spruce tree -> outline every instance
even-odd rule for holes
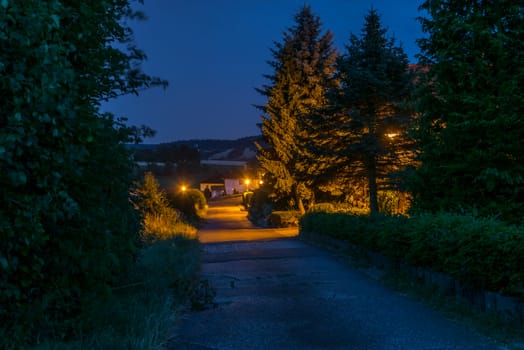
[[[259,147],[258,159],[261,167],[272,181],[277,196],[291,196],[301,212],[305,212],[304,201],[309,199],[310,203],[314,200],[314,192],[312,188],[316,175],[312,166],[315,162],[314,145],[314,138],[318,128],[322,127],[313,116],[316,110],[324,106],[327,102],[326,91],[332,86],[337,54],[333,47],[332,34],[328,31],[323,34],[319,17],[312,13],[310,6],[304,6],[295,16],[295,25],[286,32],[282,43],[275,43],[276,48],[272,50],[273,60],[269,63],[274,70],[274,74],[266,76],[271,83],[257,90],[268,99],[265,106],[259,106],[264,113],[260,127],[268,147]]]
[[[400,46],[395,46],[395,39],[386,37],[387,31],[382,25],[377,10],[371,9],[366,17],[360,37],[352,34],[345,53],[338,59],[338,77],[341,86],[330,95],[331,105],[324,113],[334,115],[328,120],[330,125],[329,132],[324,138],[327,149],[324,153],[328,154],[331,149],[334,154],[331,171],[339,177],[345,177],[358,181],[366,178],[369,194],[369,206],[372,214],[378,212],[378,202],[377,195],[379,182],[383,183],[389,173],[399,169],[409,161],[410,150],[407,146],[406,126],[412,117],[412,113],[408,107],[412,83],[412,75],[409,69],[407,57]]]
[[[419,106],[420,117],[417,137],[420,144],[422,165],[418,170],[413,190],[418,208],[428,210],[472,210],[483,215],[498,215],[513,222],[521,220],[524,201],[524,144],[522,140],[524,133],[524,40],[524,8],[521,2],[510,0],[493,1],[477,0],[437,1],[424,1],[421,7],[429,16],[420,20],[427,35],[418,42],[421,49],[420,63],[428,72],[420,79]]]

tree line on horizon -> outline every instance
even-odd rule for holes
[[[259,147],[258,161],[265,174],[267,187],[274,198],[287,198],[288,203],[303,213],[317,201],[332,200],[343,201],[364,188],[371,214],[379,212],[378,193],[391,189],[410,193],[413,211],[465,211],[487,216],[495,216],[513,223],[521,223],[524,194],[524,170],[522,137],[524,133],[523,106],[524,67],[522,35],[524,31],[523,6],[514,1],[506,0],[496,4],[482,1],[457,1],[453,3],[427,0],[419,7],[428,15],[418,18],[427,37],[418,40],[420,51],[417,64],[410,65],[402,48],[382,25],[378,11],[372,8],[366,16],[360,35],[351,34],[342,54],[333,46],[333,36],[329,30],[323,32],[319,16],[313,13],[310,6],[304,6],[294,17],[295,23],[271,51],[273,59],[269,63],[273,71],[266,76],[268,83],[257,90],[267,99],[265,105],[257,106],[263,113],[260,126],[266,145]]]

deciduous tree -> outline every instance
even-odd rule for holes
[[[143,88],[166,83],[142,73],[138,65],[146,56],[133,45],[132,32],[123,21],[136,15],[127,0],[92,1],[19,0],[0,2],[0,188],[0,306],[0,348],[21,347],[32,337],[51,335],[66,336],[70,328],[67,320],[76,315],[89,299],[106,293],[117,275],[132,261],[136,248],[138,228],[129,199],[133,165],[124,143],[139,135],[113,116],[99,112],[100,102],[122,94],[136,93]]]

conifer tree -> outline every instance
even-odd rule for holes
[[[477,0],[437,1],[424,1],[421,7],[429,16],[420,20],[427,37],[418,41],[421,51],[420,64],[427,67],[427,73],[421,80],[419,105],[420,117],[417,136],[421,149],[421,164],[414,185],[415,205],[424,210],[473,210],[486,215],[499,215],[511,221],[521,220],[524,201],[524,144],[522,140],[524,133],[524,40],[524,9],[522,2],[510,0],[493,1]]]
[[[326,104],[326,91],[332,86],[337,54],[333,47],[332,34],[328,31],[323,34],[319,17],[313,14],[309,6],[304,6],[295,16],[295,25],[286,32],[282,43],[275,43],[276,48],[272,50],[273,60],[269,63],[274,70],[274,74],[266,76],[271,83],[257,90],[267,98],[267,104],[259,108],[266,114],[262,117],[261,130],[268,147],[259,147],[258,159],[261,167],[271,179],[277,196],[292,196],[301,212],[305,212],[304,200],[308,199],[312,203],[314,194],[312,188],[315,176],[312,166],[315,162],[314,147],[314,137],[321,126],[313,116],[316,110]]]
[[[326,111],[334,116],[329,120],[330,126],[328,135],[324,137],[327,146],[326,155],[331,149],[334,154],[332,171],[336,171],[337,176],[344,176],[354,179],[366,179],[369,192],[369,205],[372,214],[378,212],[377,190],[379,180],[383,180],[389,172],[397,170],[409,160],[409,148],[407,148],[406,125],[413,115],[408,107],[412,83],[407,57],[400,46],[395,46],[395,39],[386,37],[387,30],[382,26],[377,10],[371,9],[367,16],[360,37],[352,34],[345,53],[338,59],[338,77],[341,86],[331,95],[331,107]]]

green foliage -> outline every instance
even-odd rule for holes
[[[416,135],[421,148],[421,167],[417,170],[412,189],[416,207],[423,210],[465,210],[475,212],[485,216],[496,215],[511,222],[522,222],[524,203],[524,146],[521,141],[524,130],[524,121],[521,116],[524,112],[524,53],[522,3],[510,0],[495,2],[461,0],[453,1],[424,1],[422,7],[429,16],[420,19],[426,38],[419,40],[421,52],[419,65],[424,68],[419,79],[418,108],[420,114]]]
[[[138,185],[134,193],[134,202],[135,208],[141,213],[142,239],[147,242],[152,242],[160,239],[164,240],[179,236],[183,236],[187,238],[196,238],[196,228],[192,226],[184,221],[180,212],[171,206],[166,193],[159,188],[159,184],[152,173],[146,173],[143,182]]]
[[[0,202],[0,319],[0,331],[10,337],[2,337],[0,347],[19,347],[43,337],[66,337],[74,327],[72,320],[91,300],[108,294],[116,276],[126,270],[136,254],[138,239],[137,217],[129,201],[129,192],[132,182],[133,165],[124,143],[137,140],[141,130],[126,127],[123,121],[98,111],[100,101],[164,82],[147,76],[136,67],[146,56],[132,45],[132,32],[120,23],[133,14],[127,1],[97,2],[76,2],[20,0],[2,2],[0,14],[0,148]],[[129,49],[124,51],[111,47],[115,43],[127,44]]]
[[[297,226],[301,213],[297,211],[274,211],[269,215],[268,222],[268,226],[273,227],[286,227]]]
[[[252,199],[254,195],[254,192],[250,191],[245,191],[247,192],[242,193],[242,205],[247,209],[250,207]]]
[[[346,240],[370,250],[382,252],[398,262],[403,261],[413,265],[447,273],[466,285],[502,293],[508,295],[524,296],[524,264],[521,258],[524,253],[524,228],[520,226],[512,226],[494,219],[478,218],[472,216],[444,213],[419,215],[409,218],[398,216],[363,216],[342,214],[308,213],[300,221],[300,234],[314,233]]]
[[[336,211],[335,206],[331,203],[317,203],[307,210],[310,212],[316,212],[333,213]]]
[[[74,332],[70,338],[64,341],[48,339],[44,339],[40,345],[34,347],[35,350],[108,349],[156,350],[163,348],[172,335],[172,328],[176,320],[177,310],[195,298],[200,262],[200,246],[197,240],[178,237],[166,240],[160,240],[143,248],[138,254],[136,263],[133,264],[125,275],[120,276],[118,282],[113,288],[113,293],[105,297],[93,299],[83,313],[75,319]]]
[[[340,57],[337,63],[337,78],[341,83],[330,96],[330,107],[323,112],[331,117],[325,118],[328,125],[325,130],[324,154],[331,154],[329,172],[353,181],[366,178],[369,196],[368,201],[372,213],[377,213],[379,209],[377,196],[379,181],[385,184],[388,177],[393,171],[397,171],[407,164],[411,158],[410,142],[407,137],[407,127],[413,115],[409,105],[412,89],[412,75],[408,68],[408,59],[401,46],[396,46],[393,38],[387,38],[385,29],[376,10],[371,9],[365,20],[360,38],[352,34],[345,54]]]
[[[197,189],[189,189],[185,191],[172,192],[168,192],[167,197],[170,203],[170,205],[178,210],[183,214],[185,218],[191,222],[198,223],[205,215],[207,208],[207,202],[205,196],[203,192]]]
[[[410,205],[410,197],[408,193],[398,191],[394,190],[386,190],[384,191],[379,191],[377,195],[378,203],[378,208],[380,213],[392,215],[407,215]]]
[[[275,192],[279,197],[292,196],[300,211],[304,212],[304,201],[313,199],[314,194],[312,190],[316,175],[315,170],[319,160],[313,152],[315,130],[322,126],[312,117],[315,110],[324,106],[326,102],[326,91],[333,86],[334,66],[337,54],[333,46],[332,35],[329,31],[321,36],[321,26],[319,17],[314,15],[309,6],[305,6],[295,16],[296,25],[284,33],[283,43],[276,43],[276,48],[272,50],[274,61],[269,63],[274,70],[272,75],[265,76],[271,83],[257,90],[267,98],[266,105],[260,107],[264,114],[261,125],[261,130],[268,147],[258,146],[259,154],[258,159],[261,167],[271,179]]]
[[[169,209],[169,204],[166,193],[160,189],[159,184],[154,175],[150,172],[146,172],[142,182],[136,184],[136,188],[133,194],[134,196],[134,202],[135,208],[143,214],[150,213],[162,214],[167,209]]]
[[[266,186],[261,187],[261,188],[254,191],[248,206],[248,219],[256,225],[263,226],[267,226],[267,220],[269,216],[273,210],[274,206],[274,202],[270,196],[270,189]]]

